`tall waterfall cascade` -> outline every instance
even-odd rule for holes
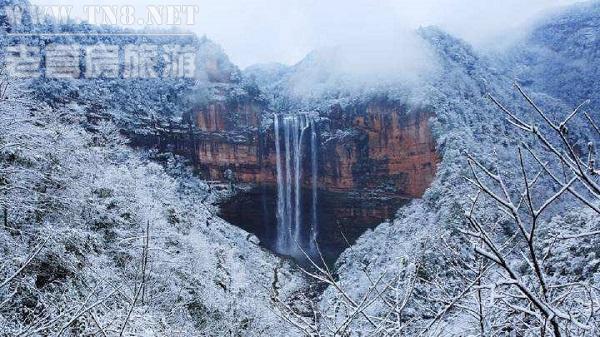
[[[274,115],[274,125],[276,156],[277,190],[277,231],[275,248],[278,253],[294,256],[301,256],[305,253],[312,254],[316,251],[316,247],[318,228],[318,216],[317,212],[318,200],[317,186],[318,174],[318,150],[317,129],[314,116],[303,113],[298,114],[280,115]],[[302,207],[308,204],[308,200],[302,199],[310,197],[310,207]],[[310,189],[310,194],[302,192]]]

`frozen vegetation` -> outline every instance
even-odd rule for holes
[[[529,35],[499,54],[481,53],[435,27],[422,28],[408,38],[415,52],[386,69],[375,69],[344,53],[345,48],[314,52],[296,66],[269,65],[250,67],[241,73],[217,45],[205,38],[190,37],[199,52],[198,71],[193,80],[68,80],[0,81],[0,253],[0,336],[597,336],[600,332],[600,184],[596,154],[600,136],[598,57],[600,7],[593,3],[574,7],[540,21]],[[170,153],[131,147],[127,135],[149,133],[149,122],[184,122],[190,107],[211,100],[260,100],[269,112],[322,112],[332,105],[366,101],[383,98],[412,107],[429,107],[436,113],[431,122],[441,161],[434,182],[423,197],[398,210],[395,218],[366,233],[339,258],[332,270],[318,261],[306,271],[260,247],[255,237],[217,217],[215,202],[226,193],[199,178],[184,159]],[[58,30],[105,30],[114,28],[66,25]],[[137,40],[114,40],[110,43],[142,43]],[[38,32],[58,27],[34,27]],[[10,42],[1,35],[0,46]]]
[[[169,156],[151,160],[152,154],[132,150],[113,124],[103,121],[83,129],[83,107],[74,103],[56,109],[32,99],[29,89],[13,86],[8,98],[1,102],[1,179],[3,219],[0,246],[3,255],[0,323],[3,335],[66,335],[119,335],[123,329],[127,335],[149,336],[248,335],[263,336],[266,330],[275,335],[285,335],[286,328],[267,306],[272,286],[277,286],[281,295],[292,291],[303,281],[289,270],[289,263],[276,258],[256,245],[251,236],[219,219],[211,203],[217,195],[203,182],[194,177],[178,158]]]

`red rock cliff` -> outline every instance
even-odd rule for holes
[[[407,197],[420,197],[433,180],[439,159],[429,125],[429,119],[434,114],[430,111],[409,108],[400,104],[392,104],[388,102],[372,102],[358,106],[345,107],[332,106],[323,122],[319,124],[320,131],[319,162],[319,187],[330,192],[381,192]],[[272,126],[260,131],[261,111],[259,105],[248,103],[225,104],[218,101],[195,111],[193,120],[201,135],[195,139],[194,154],[197,165],[209,180],[222,180],[224,171],[230,168],[238,181],[274,185],[276,180],[274,138]]]

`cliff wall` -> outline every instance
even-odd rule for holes
[[[319,135],[318,157],[319,167],[319,188],[333,192],[356,192],[367,193],[375,191],[399,195],[412,198],[421,196],[434,177],[436,164],[439,160],[429,125],[429,118],[433,116],[432,111],[410,109],[405,106],[392,104],[388,102],[372,102],[362,105],[343,108],[337,105],[331,107],[318,121]],[[237,181],[251,183],[274,185],[276,181],[275,138],[272,124],[261,129],[261,121],[264,117],[257,105],[244,103],[228,107],[221,103],[213,103],[193,112],[193,122],[199,131],[194,140],[193,156],[200,171],[210,180],[223,180],[225,171],[231,168]],[[307,158],[302,165],[309,165]]]

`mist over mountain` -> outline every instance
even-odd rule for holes
[[[541,91],[546,92],[571,104],[578,104],[587,99],[591,99],[593,107],[598,107],[598,65],[596,61],[598,56],[598,28],[600,23],[596,14],[600,8],[600,4],[596,2],[577,4],[562,12],[556,13],[539,21],[528,35],[509,52],[511,61],[521,65],[514,70],[514,76],[524,81],[531,82],[531,86]]]

